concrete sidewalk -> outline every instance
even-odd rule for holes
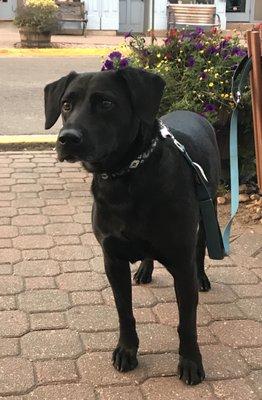
[[[124,35],[111,36],[109,35],[87,35],[86,37],[82,36],[68,35],[52,35],[52,43],[56,44],[60,44],[64,47],[99,47],[116,46],[124,42]],[[14,43],[15,44],[20,42],[20,38],[18,30],[12,22],[4,22],[0,21],[0,48],[7,48],[14,47]]]
[[[117,373],[110,364],[111,353],[117,341],[117,317],[111,291],[104,273],[101,251],[92,233],[91,222],[91,209],[92,199],[89,191],[91,179],[79,164],[57,163],[54,152],[0,153],[0,275],[0,399],[21,400],[180,400],[261,400],[262,333],[260,324],[262,305],[261,275],[262,269],[262,232],[255,232],[249,229],[234,242],[232,256],[221,262],[207,260],[208,274],[212,283],[212,291],[201,294],[198,312],[198,330],[207,378],[204,383],[196,387],[188,387],[182,384],[176,375],[178,340],[176,329],[178,317],[172,285],[172,278],[159,264],[154,272],[152,284],[133,287],[134,306],[140,340],[139,366],[135,371],[124,374]]]

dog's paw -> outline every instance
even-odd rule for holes
[[[200,292],[206,292],[210,290],[211,289],[211,285],[209,280],[205,272],[198,276],[198,287]]]
[[[150,268],[142,262],[141,263],[136,273],[135,273],[133,278],[137,285],[138,284],[146,284],[151,282],[152,280],[152,268]]]
[[[113,366],[119,371],[121,372],[125,372],[130,371],[136,368],[138,364],[137,356],[137,348],[131,349],[127,349],[121,346],[118,346],[114,351],[112,357]]]
[[[185,383],[189,385],[195,385],[201,383],[204,379],[205,378],[205,374],[201,360],[197,362],[180,356],[178,367],[178,371],[179,379],[180,379]]]

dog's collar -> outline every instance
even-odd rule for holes
[[[124,175],[137,168],[143,164],[150,156],[153,152],[156,147],[159,140],[158,136],[156,138],[152,140],[150,145],[148,149],[144,152],[138,156],[127,166],[115,172],[109,173],[103,173],[99,174],[100,176],[103,180],[112,179],[123,176]]]

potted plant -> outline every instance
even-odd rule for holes
[[[22,47],[50,47],[51,43],[51,32],[55,29],[57,22],[57,14],[58,6],[56,5],[54,0],[26,0],[24,4],[18,8],[16,12],[16,16],[14,22],[19,29]]]

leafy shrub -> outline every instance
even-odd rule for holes
[[[51,32],[56,25],[57,21],[57,13],[58,7],[53,0],[26,0],[25,4],[17,9],[16,16],[14,22],[17,27],[26,27],[30,29],[40,33]]]
[[[222,135],[229,136],[229,122],[232,110],[235,106],[231,93],[231,82],[234,71],[239,63],[246,54],[246,49],[241,45],[238,35],[225,35],[215,28],[210,31],[206,31],[198,27],[193,30],[181,29],[183,30],[172,29],[163,43],[146,44],[146,40],[141,36],[134,35],[131,33],[125,34],[128,39],[127,46],[129,53],[128,58],[119,52],[112,52],[103,63],[102,70],[123,68],[128,65],[141,68],[161,75],[166,82],[166,88],[161,103],[159,112],[160,116],[177,109],[191,110],[204,116],[215,126],[219,143]],[[251,101],[249,88],[243,96],[243,106],[240,123],[241,131],[239,136],[240,142],[240,149],[241,171],[245,171],[245,176],[254,174],[254,151],[252,142]],[[227,158],[229,154],[222,154],[222,158]],[[249,149],[245,148],[248,142]]]

